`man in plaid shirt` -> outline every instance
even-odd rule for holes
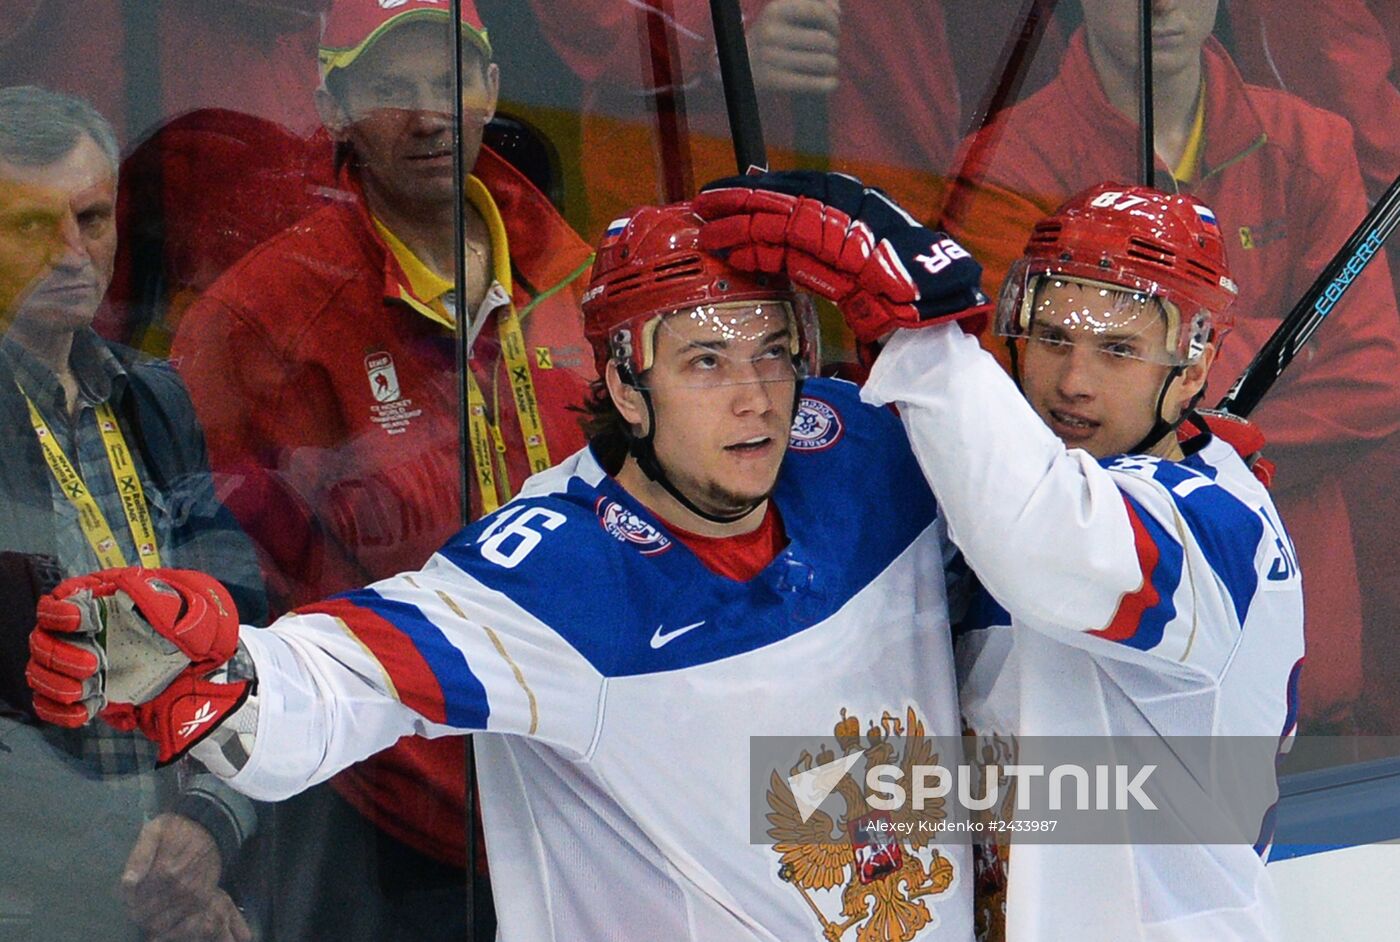
[[[0,89],[0,414],[11,433],[0,459],[0,547],[9,562],[54,559],[62,575],[75,575],[121,563],[198,568],[223,580],[240,603],[266,610],[252,547],[217,500],[188,393],[171,369],[104,342],[90,327],[111,279],[116,245],[114,209],[119,155],[111,127],[81,100],[32,87]],[[157,773],[154,750],[144,736],[98,727],[48,738],[48,745],[77,777],[108,780],[131,796],[124,804],[136,841],[124,859],[115,859],[95,879],[119,882],[128,915],[151,939],[248,940],[252,933],[218,881],[257,821],[251,803],[214,780],[182,766]],[[0,806],[3,834],[23,842],[35,804],[67,802],[29,752],[7,756],[0,774],[14,777]],[[61,931],[47,915],[44,858],[63,851],[37,842],[31,846],[34,865],[0,875],[0,900],[36,914],[32,938]],[[6,717],[23,716],[29,704],[8,677],[0,690]],[[11,578],[0,580],[4,608],[19,609],[30,588]],[[23,650],[24,634],[0,636],[0,646]]]

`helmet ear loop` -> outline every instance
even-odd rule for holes
[[[628,428],[628,452],[636,460],[639,467],[650,480],[662,482],[665,476],[655,456],[654,439],[656,428],[656,415],[650,391],[640,383],[639,379],[629,363],[619,362],[617,366],[619,377],[624,384],[637,391],[641,397],[646,411],[646,431],[640,436],[634,434]]]
[[[1020,353],[1016,342],[1018,338],[1007,336],[1006,343],[1010,365],[1010,374],[1017,388],[1024,397],[1025,391],[1022,382],[1020,370]]]

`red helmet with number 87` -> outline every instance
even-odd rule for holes
[[[1148,187],[1103,183],[1079,193],[1035,225],[1021,259],[1012,266],[999,297],[996,332],[1009,337],[1024,337],[1030,332],[1037,286],[1046,278],[1123,290],[1161,301],[1167,321],[1165,361],[1178,366],[1195,362],[1209,339],[1221,337],[1233,322],[1228,313],[1238,291],[1228,272],[1222,235],[1212,210],[1186,194],[1169,194]]]

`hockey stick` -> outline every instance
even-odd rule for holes
[[[1246,418],[1263,398],[1373,258],[1381,251],[1386,240],[1400,223],[1400,177],[1397,177],[1265,343],[1216,408]]]
[[[1152,55],[1152,0],[1141,0],[1139,7],[1139,70],[1141,79],[1139,109],[1140,149],[1140,177],[1142,185],[1153,186],[1155,174],[1155,140]]]
[[[726,106],[739,174],[745,174],[752,167],[767,170],[768,163],[757,100],[738,0],[710,0],[711,11]]]
[[[454,212],[454,288],[457,292],[455,365],[458,379],[457,390],[460,484],[460,523],[465,527],[471,520],[471,469],[475,460],[470,443],[468,388],[472,350],[471,332],[466,328],[468,311],[465,296],[465,286],[467,282],[465,213]],[[463,738],[465,789],[463,815],[465,855],[464,905],[466,920],[466,942],[476,942],[477,900],[475,889],[476,870],[474,742],[470,735]],[[462,28],[462,0],[451,0],[449,8],[451,19],[454,94],[453,113],[453,176],[460,201],[465,204],[463,183],[470,168],[465,165],[462,130],[465,126],[464,85],[461,67],[464,53],[464,40]]]

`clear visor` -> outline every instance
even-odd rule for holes
[[[1160,295],[1155,283],[1125,278],[1127,284],[1109,283],[1052,272],[1026,275],[1023,290],[1003,298],[998,314],[998,332],[1005,336],[1023,338],[1028,344],[1063,353],[1075,346],[1091,350],[1110,360],[1135,360],[1171,366],[1186,365],[1199,357],[1209,336],[1209,319],[1201,312],[1183,326],[1181,309]]]
[[[800,313],[810,305],[794,305],[786,301],[766,300],[710,304],[669,312],[648,322],[642,330],[643,369],[641,384],[650,388],[664,383],[692,387],[712,387],[759,383],[787,383],[808,375],[812,365],[806,338],[813,336]]]

